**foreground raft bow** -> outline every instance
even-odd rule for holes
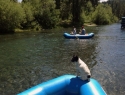
[[[53,79],[46,82],[44,82],[29,89],[24,91],[24,92],[17,94],[18,95],[107,95],[101,86],[96,80],[91,78],[89,82],[86,80],[84,81],[80,79],[80,78],[73,75],[64,75]]]

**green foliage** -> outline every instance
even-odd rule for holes
[[[94,9],[91,2],[89,0],[86,4],[85,11],[86,16],[87,15],[91,15],[94,10]]]
[[[72,20],[71,12],[72,14],[71,10],[72,6],[72,4],[67,1],[63,1],[65,2],[61,3],[60,8],[60,18],[63,20],[68,20],[68,19]],[[68,5],[68,6],[67,7],[67,5]]]
[[[21,23],[21,25],[22,27],[28,29],[26,28],[31,28],[35,25],[33,25],[35,17],[34,19],[34,15],[32,11],[33,9],[30,3],[23,3],[22,6],[25,13],[25,21]]]
[[[52,28],[56,27],[57,23],[58,25],[59,17],[59,12],[56,8],[55,10],[55,5],[53,0],[47,0],[49,1],[43,0],[41,7],[41,10],[37,13],[36,18],[38,22],[42,27],[42,28],[46,28],[44,29],[48,28]]]
[[[125,10],[124,12],[125,4],[125,0],[109,0],[108,3],[111,7],[114,14],[116,16],[117,16],[120,20],[122,16],[125,16]]]
[[[39,23],[42,27],[42,28],[46,28],[44,29],[49,28],[53,28],[58,24],[58,20],[59,20],[58,16],[56,15],[58,12],[54,10],[51,10],[51,13],[50,10],[44,10],[43,14],[39,14],[37,19]]]
[[[0,0],[0,31],[3,32],[13,31],[15,28],[20,26],[20,24],[24,19],[25,15],[23,10],[21,6],[17,3],[11,2],[13,1],[5,0]]]
[[[94,23],[104,25],[105,24],[109,24],[115,21],[113,20],[116,20],[116,17],[113,15],[111,7],[106,4],[99,4],[96,8],[92,15],[92,20]]]
[[[31,9],[33,15],[35,19],[34,19],[37,25],[38,23],[41,27],[42,28],[52,28],[56,27],[56,26],[59,22],[58,23],[59,19],[59,10],[55,9],[56,5],[55,7],[55,2],[52,0],[29,0],[31,1],[27,0],[22,1],[25,3],[23,4],[28,3],[30,3],[29,8],[31,4],[32,8]],[[31,14],[30,15],[31,17]]]
[[[84,11],[84,9],[80,15],[80,25],[83,25],[86,19],[86,16]]]
[[[120,2],[116,0],[113,0],[113,3],[110,2],[110,6],[106,4],[99,4],[98,6],[98,1],[100,0],[23,0],[23,2],[18,4],[16,0],[0,0],[0,30],[3,31],[12,31],[16,28],[26,29],[30,29],[39,28],[39,27],[47,29],[51,28],[55,28],[57,25],[61,25],[63,21],[64,22],[69,24],[64,24],[67,25],[73,24],[81,25],[85,23],[83,22],[89,22],[99,24],[109,24],[118,20],[118,18],[117,17],[125,16],[125,12],[123,9],[125,6],[125,4]],[[116,17],[115,15],[117,15],[118,16]]]
[[[24,10],[26,15],[25,22],[24,22],[20,25],[24,26],[22,27],[27,29],[28,28],[29,28],[37,30],[40,30],[42,26],[39,24],[38,19],[37,17],[39,17],[37,16],[43,12],[42,6],[41,8],[43,0],[23,0],[22,4],[23,2],[22,6],[23,4],[23,8]]]
[[[89,0],[86,4],[86,6],[84,8],[84,15],[85,13],[84,18],[85,22],[91,22],[92,20],[91,21],[92,17],[92,13],[94,12],[94,7],[93,7],[91,2]]]
[[[42,7],[42,3],[45,1],[43,0],[23,0],[23,3],[25,1],[24,5],[26,3],[30,3],[32,8],[32,10],[31,10],[34,15],[35,15],[41,12],[42,10],[41,5]]]

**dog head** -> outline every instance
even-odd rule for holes
[[[71,62],[78,62],[78,56],[77,55],[73,55],[73,59],[72,57]]]

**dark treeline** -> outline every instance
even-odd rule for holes
[[[125,16],[125,9],[124,11],[125,5],[125,0],[108,0],[108,4],[111,6],[112,10],[112,11],[116,17],[117,16],[120,20],[121,18],[121,17]]]
[[[33,29],[37,30],[44,29],[49,29],[54,28],[58,26],[78,25],[82,25],[85,23],[94,23],[100,25],[108,24],[116,22],[120,18],[123,16],[125,16],[125,11],[123,10],[125,6],[125,2],[124,4],[123,1],[119,0],[109,0],[109,1],[105,3],[101,3],[97,2],[100,0],[23,0],[22,3],[18,3],[17,0],[0,0],[0,31],[2,32],[9,31],[13,31],[18,28],[19,29]]]

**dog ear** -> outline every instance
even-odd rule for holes
[[[78,56],[77,55],[73,55],[72,62],[77,62],[78,60]]]
[[[76,55],[73,55],[74,58]]]
[[[78,56],[76,55],[75,59],[76,57],[76,61],[78,61]]]

